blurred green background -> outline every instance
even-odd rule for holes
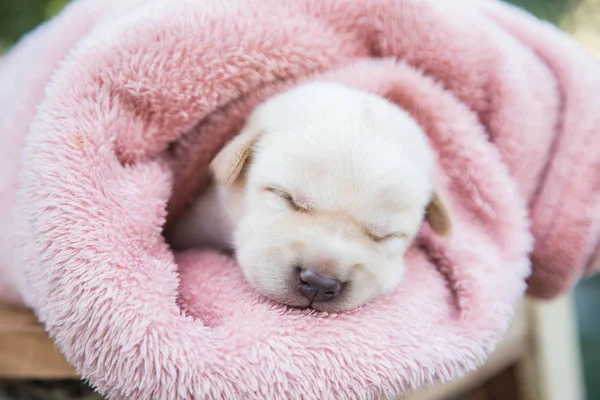
[[[25,33],[45,20],[57,13],[66,4],[68,0],[0,0],[0,51],[4,50],[7,48]]]
[[[507,2],[515,4],[526,8],[531,12],[541,18],[552,21],[556,23],[559,21],[561,17],[570,11],[574,7],[577,2],[576,0],[508,0]]]

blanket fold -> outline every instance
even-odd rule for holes
[[[60,349],[79,372],[109,398],[137,399],[244,398],[294,399],[307,398],[375,399],[462,374],[482,363],[503,335],[517,303],[527,290],[531,295],[549,299],[567,290],[586,272],[595,272],[600,252],[600,63],[553,27],[496,0],[372,0],[210,0],[145,0],[109,1],[79,0],[18,44],[0,62],[0,141],[0,221],[0,297],[32,306]],[[450,238],[438,238],[425,225],[408,253],[406,278],[396,292],[350,313],[331,315],[288,309],[264,299],[250,289],[232,259],[213,250],[172,252],[161,234],[207,184],[209,161],[239,129],[254,105],[276,93],[310,79],[338,82],[384,96],[409,112],[425,130],[437,156],[437,179],[447,196],[455,230]]]

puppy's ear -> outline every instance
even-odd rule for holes
[[[254,126],[248,125],[220,151],[210,164],[210,168],[217,183],[225,185],[229,185],[233,184],[241,172],[252,150],[252,146],[260,135],[261,131]]]
[[[438,191],[435,191],[426,209],[426,219],[433,231],[442,236],[448,236],[450,233],[452,228],[449,213]]]

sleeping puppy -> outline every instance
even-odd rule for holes
[[[178,221],[168,238],[173,247],[215,246],[233,249],[238,262],[249,283],[266,297],[291,306],[308,307],[321,311],[338,312],[358,307],[373,298],[394,289],[400,282],[405,268],[404,255],[425,217],[435,232],[446,236],[450,228],[450,221],[434,185],[433,175],[434,169],[433,155],[423,131],[409,114],[381,97],[333,83],[308,83],[270,98],[253,111],[241,133],[228,143],[211,163],[214,182]]]

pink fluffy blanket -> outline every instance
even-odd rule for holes
[[[494,0],[249,0],[142,0],[112,1],[80,0],[22,41],[0,63],[0,283],[4,300],[22,301],[32,307],[69,361],[107,397],[128,399],[251,398],[373,399],[460,374],[480,364],[499,341],[524,290],[541,297],[557,296],[598,263],[600,227],[600,64],[556,29]],[[453,236],[442,240],[425,227],[407,256],[408,273],[397,292],[350,313],[330,315],[288,309],[261,298],[248,287],[233,260],[217,252],[196,251],[174,254],[163,239],[162,230],[207,182],[207,163],[236,132],[255,103],[299,82],[314,79],[335,81],[383,95],[409,111],[425,129],[438,155],[439,178],[448,197],[454,225]]]

